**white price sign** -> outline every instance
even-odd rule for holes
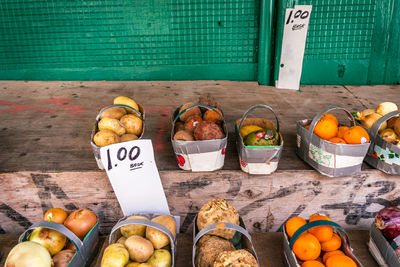
[[[276,88],[293,89],[298,90],[299,88],[304,54],[306,39],[308,28],[309,20],[312,8],[312,5],[296,5],[295,8],[287,8],[284,25],[280,63],[279,74],[278,80],[276,82]]]
[[[150,140],[141,140],[143,139],[120,143],[107,146],[100,149],[101,160],[106,171],[112,186],[125,216],[140,213],[153,213],[170,214],[167,202],[158,171],[154,158],[153,146]]]

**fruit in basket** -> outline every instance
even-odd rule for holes
[[[307,223],[308,222],[304,219],[298,216],[295,216],[291,218],[285,223],[285,227],[286,233],[290,239],[296,231],[301,227]]]
[[[213,110],[208,110],[204,113],[203,118],[203,120],[208,121],[214,122],[216,123],[222,120],[223,117],[222,112],[220,109],[215,107],[215,111]]]
[[[125,142],[133,140],[137,140],[138,138],[139,137],[134,134],[125,134],[120,137],[120,142]]]
[[[108,246],[104,251],[101,263],[101,267],[124,267],[129,261],[129,253],[125,246],[121,244],[116,244],[116,243]]]
[[[157,267],[171,267],[172,265],[172,259],[171,254],[168,250],[164,249],[158,249],[154,251],[154,252],[151,256],[147,261],[146,264],[147,262],[150,266]]]
[[[352,126],[349,130],[344,133],[343,139],[349,144],[360,144],[369,143],[370,141],[369,135],[368,133],[363,127],[359,126]]]
[[[326,252],[328,252],[340,249],[341,245],[341,239],[338,234],[334,233],[333,232],[332,238],[326,241],[322,242],[321,243],[321,249]]]
[[[87,209],[80,209],[72,212],[67,218],[64,223],[65,228],[66,227],[73,232],[76,236],[82,240],[85,238],[85,237],[90,231],[97,223],[97,218],[96,214],[91,211]]]
[[[129,252],[129,256],[132,261],[140,262],[144,262],[148,260],[152,254],[153,254],[154,250],[152,243],[147,239],[143,237],[135,235],[131,235],[125,242],[125,246]]]
[[[188,132],[193,132],[195,128],[199,123],[203,121],[203,119],[199,116],[195,115],[188,118],[185,123],[185,130],[190,131]]]
[[[100,130],[95,134],[93,138],[93,141],[97,146],[101,147],[109,145],[120,142],[120,137],[114,132],[110,130]]]
[[[123,96],[119,96],[115,98],[114,97],[113,103],[116,104],[120,104],[129,106],[138,111],[139,111],[139,108],[137,104],[133,99]],[[134,112],[129,109],[126,109],[128,113],[131,113]]]
[[[131,134],[135,134],[136,136],[140,136],[142,132],[143,128],[143,123],[142,119],[134,114],[126,114],[128,115],[124,115],[120,120],[121,123],[126,130],[126,133]]]
[[[242,137],[243,138],[245,137],[252,132],[260,130],[262,130],[262,127],[255,125],[245,125],[247,126],[242,126],[240,129],[240,134]]]
[[[327,141],[334,143],[348,144],[346,142],[346,141],[339,137],[334,137],[330,139]]]
[[[30,241],[26,241],[18,244],[12,248],[7,257],[5,263],[4,267],[52,267],[52,261],[51,256],[49,252],[46,248],[39,244],[35,242]]]
[[[267,129],[264,129],[252,132],[245,137],[244,140],[244,144],[247,146],[275,146],[279,144],[279,134],[276,130],[269,128],[265,128]]]
[[[297,258],[304,261],[310,260],[314,260],[318,258],[321,252],[321,247],[320,243],[316,237],[313,234],[309,233],[304,233],[298,237],[294,243],[292,249]]]
[[[111,118],[119,120],[123,115],[127,114],[127,110],[126,112],[125,108],[119,107],[113,107],[106,110],[101,114],[99,118],[101,119],[104,118]]]
[[[238,250],[221,252],[216,259],[214,263],[213,267],[222,267],[233,266],[254,267],[258,267],[257,261],[256,260],[254,256],[248,251],[244,249],[240,249]]]
[[[344,255],[343,251],[339,250],[333,250],[335,251],[326,252],[323,256],[322,261],[323,259],[323,263],[326,263],[326,261],[330,256],[337,255]]]
[[[107,118],[103,118],[98,122],[98,126],[99,130],[110,130],[114,132],[119,136],[120,136],[126,133],[126,130],[124,126],[119,120],[115,119]]]
[[[379,134],[382,138],[383,139],[388,142],[394,142],[397,138],[397,136],[394,130],[390,128],[386,128],[386,129],[379,133]]]
[[[51,222],[60,223],[60,224],[64,223],[64,222],[68,215],[66,211],[60,208],[52,208],[48,210],[47,210],[44,215],[43,217],[43,221],[47,221]]]
[[[321,118],[322,119],[330,119],[335,122],[336,126],[338,126],[338,122],[337,118],[333,115],[329,113],[326,113],[322,115]]]
[[[235,224],[239,226],[239,215],[236,209],[224,199],[217,198],[209,201],[204,205],[202,207],[199,211],[197,219],[197,226],[199,231],[207,226],[215,223],[226,222]],[[235,234],[236,230],[226,229],[219,229],[208,232],[209,235],[214,235],[222,237],[229,240],[232,239]]]
[[[169,244],[170,240],[168,236],[164,233],[151,227],[147,227],[146,230],[146,235],[145,233],[146,238],[150,240],[153,245],[155,249],[159,249]],[[164,226],[169,229],[169,230],[172,234],[174,238],[175,237],[176,231],[176,222],[175,220],[172,216],[164,214],[166,215],[161,215],[154,218],[151,221],[158,223]]]
[[[324,267],[325,265],[320,262],[321,261],[313,260],[309,260],[311,261],[306,261],[301,264],[301,267]]]
[[[196,267],[205,267],[212,266],[219,254],[224,251],[233,251],[236,249],[231,242],[223,238],[217,236],[213,236],[205,235],[201,239],[206,241],[199,242],[196,247],[196,256],[195,261]]]
[[[201,121],[194,130],[194,136],[195,140],[208,140],[221,139],[225,138],[225,135],[221,127],[215,123],[208,121]]]
[[[375,217],[375,225],[378,229],[382,231],[383,234],[390,243],[391,243],[393,239],[400,235],[400,208],[393,206],[389,206],[391,207],[386,207],[380,210]]]
[[[397,105],[391,102],[382,102],[384,103],[380,103],[376,109],[375,112],[382,116],[386,115],[386,114],[391,112],[394,111],[398,110],[398,109]]]
[[[120,231],[123,236],[127,238],[133,235],[143,236],[145,235],[146,227],[145,225],[128,225],[120,228]],[[143,216],[131,216],[126,219],[138,219],[149,220],[147,217]]]
[[[328,140],[336,136],[338,132],[338,128],[336,123],[334,120],[327,118],[329,119],[325,119],[321,118],[317,123],[315,126],[314,131],[314,133],[322,139]]]
[[[29,241],[32,241],[37,243],[45,247],[49,251],[52,256],[58,253],[65,245],[67,240],[65,236],[59,232],[52,229],[42,227],[38,227],[40,228],[37,228],[31,233],[29,237]]]
[[[341,138],[342,140],[344,135],[344,134],[348,129],[349,131],[349,127],[345,126],[339,126],[338,129],[337,137]]]
[[[327,241],[331,239],[333,235],[333,227],[324,225],[323,226],[319,226],[315,227],[309,229],[308,232],[312,234],[317,238],[319,242],[323,242]],[[317,214],[313,214],[309,219],[309,222],[317,221],[321,220],[325,220],[330,221],[329,217],[327,216]]]
[[[192,116],[196,115],[201,117],[202,115],[201,111],[200,111],[199,107],[194,107],[190,109],[189,109],[182,114],[181,113],[180,117],[179,117],[181,121],[186,122],[187,119]],[[192,102],[187,102],[189,103],[186,103],[180,107],[179,112],[180,113],[184,110],[194,105],[196,103]]]
[[[174,135],[173,139],[176,141],[194,141],[194,137],[192,133],[188,131],[184,130],[177,131]]]
[[[330,257],[329,257],[326,262],[326,267],[357,267],[357,265],[354,261],[354,260],[349,257],[345,255],[334,255]]]
[[[70,261],[71,261],[75,254],[75,251],[68,249],[64,249],[66,250],[62,250],[55,255],[54,256],[52,259],[53,259],[54,267],[67,267]]]

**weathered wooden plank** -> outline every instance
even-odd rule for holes
[[[328,178],[313,171],[279,171],[269,176],[251,176],[239,171],[222,171],[210,173],[191,173],[179,171],[161,171],[160,175],[171,211],[175,215],[181,216],[181,232],[190,234],[194,217],[202,205],[211,198],[224,198],[237,208],[250,232],[266,232],[279,230],[286,219],[293,215],[307,217],[316,212],[321,212],[329,215],[331,219],[348,229],[368,229],[376,212],[384,206],[400,204],[400,181],[398,177],[388,176],[376,170],[370,170],[354,176],[339,178]],[[98,214],[103,234],[107,234],[112,226],[123,215],[105,172],[65,172],[59,173],[19,172],[0,174],[0,187],[2,191],[0,198],[0,230],[7,233],[20,232],[33,222],[41,219],[44,211],[51,207],[63,207],[69,210],[77,208],[90,208]]]
[[[252,236],[253,243],[260,262],[260,266],[270,266],[283,267],[283,237],[282,233],[254,233]],[[378,266],[369,253],[366,244],[370,238],[367,230],[350,230],[348,233],[355,254],[364,266],[369,267]],[[177,234],[177,250],[176,267],[185,267],[190,266],[191,262],[192,246],[192,235],[188,234]],[[0,251],[2,252],[3,256],[0,261],[0,265],[3,266],[8,253],[17,242],[18,235],[14,234],[2,234],[0,237]],[[108,243],[107,238],[101,236],[102,248],[92,262],[91,267],[101,267],[101,258],[104,250]]]
[[[379,94],[367,103],[355,95],[351,89],[340,86],[310,86],[302,87],[302,92],[283,90],[265,86],[260,86],[253,82],[206,81],[160,82],[72,82],[0,81],[0,119],[2,123],[0,130],[0,149],[8,152],[0,154],[0,172],[25,171],[96,171],[97,167],[89,143],[92,125],[95,117],[100,108],[111,103],[112,99],[118,95],[130,96],[145,106],[147,115],[145,138],[152,139],[159,170],[178,170],[170,141],[170,116],[176,107],[188,101],[196,100],[201,93],[212,93],[223,109],[229,129],[228,144],[224,170],[240,170],[234,140],[234,121],[242,116],[249,107],[258,103],[264,103],[270,105],[278,115],[285,143],[279,170],[301,170],[311,168],[294,154],[295,142],[295,124],[297,120],[312,117],[323,108],[334,104],[354,110],[364,109],[370,102],[377,105],[390,95],[390,100],[400,103],[400,94],[394,93],[400,86],[379,88]],[[361,87],[366,97],[377,89],[369,87]],[[264,111],[260,111],[257,115],[272,117]]]

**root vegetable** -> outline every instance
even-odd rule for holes
[[[101,267],[124,267],[129,261],[129,255],[128,251],[123,244],[110,244],[105,250],[102,259],[101,263]]]
[[[95,134],[93,138],[94,143],[98,146],[101,147],[109,145],[120,142],[120,137],[114,132],[110,130],[101,130]]]
[[[99,130],[110,130],[114,132],[119,136],[120,136],[126,133],[127,131],[124,126],[119,120],[110,118],[103,118],[98,122],[98,126]]]
[[[400,235],[400,208],[392,206],[390,207],[386,207],[379,211],[377,215],[375,217],[375,226],[382,231],[383,235],[384,235],[390,243],[393,239]]]
[[[136,102],[130,98],[123,96],[117,96],[113,101],[114,104],[121,104],[129,106],[138,111],[139,111],[139,108]],[[129,109],[126,109],[128,113],[132,113],[133,111]]]

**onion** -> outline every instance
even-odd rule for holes
[[[397,105],[391,102],[384,102],[378,105],[380,106],[377,107],[375,112],[381,115],[382,116],[386,115],[386,114],[391,112],[394,111],[398,110],[398,109]]]
[[[390,142],[394,142],[397,138],[397,136],[393,129],[388,128],[386,129],[381,132],[380,131],[380,135],[385,141]]]
[[[4,267],[52,267],[51,257],[49,252],[46,248],[39,244],[35,242],[31,241],[27,241],[18,244],[11,250],[7,257]]]
[[[376,113],[373,113],[366,116],[361,120],[361,124],[367,128],[370,129],[375,122],[380,118],[382,117],[382,116]],[[379,131],[386,129],[387,124],[388,123],[384,122],[379,129]]]
[[[75,251],[67,249],[65,250],[63,250],[56,254],[53,258],[54,267],[67,267],[69,263],[75,254]]]
[[[96,214],[91,211],[87,209],[78,209],[80,210],[73,211],[67,218],[64,223],[65,226],[70,230],[79,238],[83,240],[89,231],[95,226],[97,222],[97,218]]]
[[[68,215],[66,211],[60,208],[53,208],[46,211],[46,212],[43,217],[43,220],[46,221],[58,223],[63,224]]]
[[[377,215],[375,217],[375,224],[377,228],[381,230],[383,234],[390,243],[394,240],[393,239],[400,235],[400,209],[396,207],[392,206],[393,207],[386,207],[379,211]]]

